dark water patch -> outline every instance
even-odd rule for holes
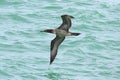
[[[47,76],[48,79],[57,80],[62,80],[60,79],[65,80],[63,79],[68,80],[73,80],[72,77],[76,76],[72,74],[71,74],[69,69],[69,71],[64,69],[65,68],[61,69],[63,68],[59,69],[61,68],[55,68],[53,69],[55,70],[51,69],[46,73],[48,74],[44,76]],[[59,70],[59,71],[58,72],[58,70]]]
[[[5,33],[7,36],[7,40],[8,38],[10,42],[11,40],[14,41],[20,41],[21,40],[25,42],[28,38],[29,40],[29,41],[33,39],[38,39],[39,38],[40,40],[41,36],[38,34],[40,34],[40,30],[35,31],[37,30],[32,30],[28,29],[26,30],[14,30],[6,31]],[[11,38],[12,37],[14,38]]]
[[[75,4],[79,6],[83,6],[81,7],[86,6],[86,7],[89,6],[93,5],[93,3],[85,2],[77,2],[76,0]]]
[[[94,72],[87,67],[86,68],[86,64],[83,64],[83,62],[80,63],[83,65],[75,65],[72,63],[68,65],[68,63],[62,64],[64,66],[61,68],[53,68],[55,69],[59,69],[57,70],[61,71],[62,74],[69,77],[75,77],[77,75],[92,76],[96,76],[96,75],[92,73]],[[64,73],[62,73],[63,70]],[[77,61],[76,63],[78,63]],[[70,65],[71,65],[71,66],[70,67]],[[69,67],[66,67],[67,66]],[[72,74],[73,73],[75,74]]]
[[[93,15],[94,20],[95,19],[99,19],[99,18],[103,19],[105,17],[101,12],[97,11],[92,11],[94,12],[90,14]]]
[[[120,75],[119,73],[120,73],[119,69],[117,72],[116,70],[116,76],[117,74],[119,78]]]
[[[47,75],[45,75],[48,79],[57,80],[59,80],[61,78],[61,74],[53,72],[48,72]]]
[[[2,23],[2,21],[8,19],[6,16],[2,15],[0,15],[1,25]]]
[[[85,24],[82,24],[77,27],[81,26],[80,27],[80,30],[83,31],[89,31],[89,27],[90,29],[89,25]]]
[[[35,36],[31,36],[33,35],[29,32],[25,31],[17,31],[18,34],[28,38],[33,38]]]
[[[10,74],[13,74],[17,72],[15,71],[19,71],[21,67],[25,66],[23,65],[25,64],[18,61],[14,59],[16,58],[13,56],[13,59],[8,59],[10,58],[6,59],[8,58],[4,59],[1,59],[3,60],[1,61],[5,63],[3,67],[4,68],[6,68],[8,72],[13,72]]]
[[[82,25],[81,23],[78,27],[78,29],[82,30],[80,31],[86,31],[82,33],[84,34],[87,30],[87,32],[98,31],[102,31],[102,28],[101,27],[97,25],[95,26],[90,23],[91,24],[86,23],[88,24],[84,23]],[[80,27],[79,28],[79,26],[80,26]],[[82,34],[81,33],[81,35],[82,35]]]
[[[24,4],[27,3],[23,0],[21,1],[17,1],[5,0],[0,0],[0,3],[3,5],[9,5],[13,6],[18,5],[16,6],[20,5],[24,3]]]
[[[1,53],[7,53],[5,52],[11,53],[9,52],[13,53],[16,52],[20,53],[24,53],[25,51],[20,50],[16,50],[4,49],[0,49]]]
[[[109,48],[104,45],[99,43],[94,43],[96,42],[89,44],[87,45],[89,46],[87,46],[89,50],[93,50],[97,51],[107,49]]]
[[[15,35],[17,33],[13,31],[6,31],[5,34],[8,35]]]
[[[96,58],[94,59],[99,59],[110,60],[110,61],[114,59],[107,55],[102,55],[102,51],[100,52],[93,53],[95,52],[91,53],[88,53],[89,57],[95,57],[92,59]],[[101,54],[100,55],[100,53],[101,53]]]
[[[48,60],[47,59],[49,58],[41,57],[43,58],[37,57],[36,57],[32,60],[35,65],[38,64],[42,64],[46,63],[47,65]],[[41,65],[41,67],[42,67],[42,66]]]
[[[9,78],[13,76],[7,72],[4,70],[5,71],[1,70],[0,71],[0,75],[1,79],[3,77],[8,77]]]
[[[83,10],[83,12],[82,10],[80,14],[82,15],[79,15],[79,19],[80,21],[89,23],[92,22],[97,19],[101,18],[101,19],[105,17],[101,12],[94,10],[89,10],[87,11]],[[89,15],[88,13],[89,11]]]
[[[37,80],[37,77],[35,75],[28,73],[23,73],[19,75],[24,79],[29,80],[27,79],[32,80]]]
[[[116,14],[116,12],[119,16],[120,10],[119,6],[120,8],[120,4],[114,6],[108,11],[113,12]]]
[[[17,47],[15,48],[24,49],[28,49],[28,48],[19,42],[16,42],[16,44],[15,42],[13,46]]]
[[[45,41],[39,41],[38,39],[37,41],[28,41],[28,42],[25,42],[26,45],[29,46],[30,49],[33,51],[35,51],[35,52],[40,52],[40,53],[43,53],[43,54],[47,52],[49,53],[49,42],[47,46],[47,43]],[[40,47],[40,46],[44,46],[44,47]],[[44,44],[43,44],[44,43]],[[45,48],[46,47],[46,48]]]
[[[8,5],[6,6],[11,5],[13,4],[7,0],[0,0],[0,6],[3,6]],[[17,4],[17,3],[16,2],[16,4]]]
[[[118,72],[120,72],[119,69],[120,71],[120,65],[117,66]]]
[[[104,71],[108,71],[112,69],[113,69],[115,68],[111,68],[109,65],[105,64],[97,63],[96,68],[99,69],[99,72]]]
[[[102,20],[98,20],[100,21],[96,20],[95,23],[96,24],[100,26],[100,25],[107,26],[109,24],[105,22],[107,21]]]
[[[66,44],[62,44],[65,46],[62,47],[72,47],[73,46],[73,48],[75,44],[76,46],[75,47],[79,46],[82,42],[77,38],[73,38],[75,37],[71,38],[70,40],[66,40],[65,43]],[[74,45],[72,45],[72,44],[73,44]]]
[[[87,43],[91,42],[91,43],[95,41],[96,41],[96,37],[91,35],[88,35],[84,37],[83,40],[80,41],[83,42],[85,41]]]
[[[32,14],[27,14],[25,15],[31,18],[38,18],[38,16],[40,20],[42,16],[42,15],[37,14],[39,13],[34,14],[30,13]]]
[[[63,8],[57,5],[55,6],[56,5],[52,6],[54,5],[48,5],[50,6],[45,6],[44,9],[53,10],[59,10]]]
[[[101,42],[104,46],[110,49],[119,50],[120,46],[119,43],[120,45],[120,41],[108,40],[104,42]]]
[[[96,76],[95,73],[94,75],[92,71],[82,70],[83,71],[78,71],[82,74],[80,75],[89,76]]]
[[[112,27],[113,29],[113,25],[115,29],[120,23],[118,20],[120,19],[111,19],[107,20],[103,19],[101,20],[97,20],[96,19],[95,24],[100,26],[103,25],[105,27]]]
[[[7,15],[9,18],[15,21],[16,21],[24,23],[26,22],[27,23],[31,23],[29,20],[21,15],[17,14],[11,14]]]
[[[36,13],[28,13],[24,15],[23,16],[28,20],[29,20],[31,24],[35,24],[35,25],[40,27],[41,25],[39,24],[46,22],[45,20],[48,20],[45,18],[47,15],[48,16],[47,14],[46,16],[44,15],[43,15],[38,12],[34,12]],[[42,19],[43,16],[45,16],[45,17],[43,18]],[[33,25],[33,27],[34,27],[34,26]]]
[[[113,78],[114,74],[113,76],[114,72],[110,71],[100,71],[98,74],[101,76],[107,77],[111,77],[112,76]]]
[[[0,40],[7,40],[6,36],[0,36]]]
[[[104,9],[109,9],[110,7],[111,6],[105,3],[100,3],[100,7]]]
[[[23,45],[19,44],[9,45],[11,44],[4,44],[0,43],[0,50],[5,51],[5,50],[9,52],[9,51],[13,52],[11,51],[16,52],[23,52],[27,50],[28,48]]]
[[[0,0],[0,4],[2,4],[6,3],[6,0]]]
[[[7,69],[7,72],[12,73],[10,74],[21,76],[21,74],[23,78],[23,75],[27,74],[26,75],[28,74],[29,76],[29,74],[34,76],[34,75],[40,71],[44,71],[43,70],[45,67],[42,68],[42,66],[37,64],[36,65],[34,58],[33,60],[29,58],[24,58],[21,56],[19,56],[19,58],[12,56],[15,58],[10,59],[12,58],[8,59],[2,59],[3,62],[7,64],[4,65],[7,67],[2,67]],[[40,68],[40,70],[36,70],[39,69]],[[40,62],[39,64],[41,64]]]
[[[120,24],[120,22],[118,22],[118,20],[110,20],[105,22],[106,22],[108,25],[115,26]],[[120,19],[119,19],[120,20]]]
[[[42,41],[30,41],[26,43],[29,43],[27,44],[38,47],[42,45],[43,43],[40,42]],[[43,44],[43,46],[44,46],[44,45]]]
[[[74,8],[71,7],[69,8],[65,8],[64,7],[63,12],[66,11],[67,13],[67,14],[71,15],[68,13],[76,14],[77,9],[73,7]],[[74,14],[73,16],[75,17]],[[64,14],[66,14],[65,12]]]

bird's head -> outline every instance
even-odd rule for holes
[[[42,32],[53,33],[54,33],[54,29],[48,29],[41,31]]]
[[[61,17],[66,19],[70,19],[75,18],[73,16],[69,15],[61,15]]]

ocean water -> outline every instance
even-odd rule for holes
[[[0,80],[120,80],[120,0],[0,0]],[[51,40],[56,36],[52,34],[43,33],[39,31],[50,28],[57,28],[62,22],[60,15],[64,14],[72,15],[76,18],[72,20],[72,26],[70,31],[74,32],[78,32],[83,33],[79,36],[70,36],[66,38],[59,48],[58,54],[55,60],[52,65],[49,65],[50,45]]]

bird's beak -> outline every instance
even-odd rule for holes
[[[42,32],[53,33],[53,29],[47,29],[45,30],[39,32]]]

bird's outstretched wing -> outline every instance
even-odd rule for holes
[[[63,24],[65,23],[61,24],[60,28],[59,26],[58,29],[62,29],[68,31],[69,31],[70,26],[71,28],[71,23],[69,24]]]
[[[58,26],[58,29],[62,29],[68,31],[69,31],[69,27],[70,28],[72,24],[71,19],[75,17],[68,15],[62,15],[61,17],[63,22],[59,28]]]
[[[51,42],[51,47],[50,51],[51,49],[50,56],[50,64],[53,62],[57,54],[58,48],[61,43],[62,43],[65,38],[66,37],[62,37],[56,36]]]

